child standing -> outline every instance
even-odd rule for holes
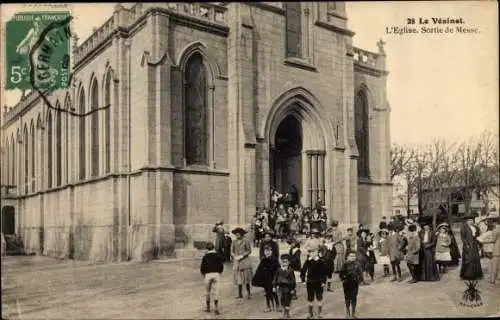
[[[374,234],[370,232],[367,236],[365,243],[367,247],[367,257],[368,255],[366,267],[368,275],[370,276],[372,283],[374,279],[374,274],[375,266],[377,263],[376,257],[374,251],[375,247],[374,242]]]
[[[327,282],[327,289],[328,293],[333,291],[331,287],[333,274],[335,265],[336,249],[333,242],[332,236],[331,234],[327,234],[325,238],[324,250],[325,250],[324,254],[325,264],[326,262]]]
[[[215,247],[212,243],[208,243],[206,247],[208,251],[204,256],[201,263],[200,270],[201,274],[204,276],[206,289],[206,307],[205,311],[210,313],[211,299],[211,294],[214,302],[214,312],[217,316],[220,314],[218,309],[219,295],[219,291],[220,275],[223,271],[224,268],[223,263],[224,261],[222,256],[215,251]]]
[[[280,297],[281,303],[284,309],[284,318],[288,319],[290,316],[290,310],[291,302],[292,298],[295,293],[296,285],[296,280],[294,271],[291,267],[289,263],[290,257],[289,255],[283,254],[281,257],[281,268],[278,268],[273,283],[274,291],[276,287]]]
[[[435,259],[438,269],[440,273],[446,273],[446,267],[451,261],[451,255],[450,251],[451,239],[450,235],[448,233],[448,223],[441,223],[437,228],[438,232],[436,246]]]
[[[360,282],[362,279],[362,274],[363,272],[360,265],[356,260],[356,252],[350,251],[347,256],[347,260],[344,264],[342,269],[339,275],[343,284],[343,288],[345,301],[346,309],[347,316],[355,318],[356,307],[357,303],[357,298],[359,287]],[[352,308],[352,314],[350,308]]]
[[[388,277],[390,273],[390,269],[389,268],[390,262],[388,248],[388,244],[387,240],[388,234],[388,230],[384,229],[383,229],[379,231],[379,233],[380,239],[378,244],[379,252],[380,252],[379,263],[383,265],[384,273],[384,277]]]
[[[300,279],[301,263],[301,257],[300,242],[298,241],[294,238],[292,238],[289,242],[290,246],[289,253],[289,258],[288,256],[290,268],[294,271],[295,277],[295,279]],[[296,290],[293,291],[292,297],[293,299],[297,299]]]
[[[317,317],[320,318],[321,317],[323,294],[324,286],[327,278],[325,265],[323,259],[320,259],[318,251],[314,251],[310,253],[310,258],[305,262],[300,275],[301,281],[306,283],[308,306],[309,313],[307,318],[309,319],[313,318],[314,314],[314,301],[316,298],[318,307]]]
[[[416,234],[417,229],[416,224],[408,225],[408,235],[407,240],[408,242],[406,258],[407,264],[411,277],[408,283],[416,283],[418,280],[417,269],[419,262],[420,244],[420,240],[417,233]]]
[[[264,256],[261,260],[258,266],[252,281],[252,285],[258,287],[263,287],[265,291],[267,310],[266,308],[265,312],[270,312],[275,310],[279,312],[279,302],[277,294],[273,290],[273,281],[275,277],[277,271],[280,266],[278,261],[273,255],[273,251],[270,245],[266,245],[264,248]]]
[[[392,281],[402,281],[400,264],[403,259],[403,255],[402,250],[404,243],[403,239],[399,233],[400,231],[398,225],[393,225],[390,229],[391,235],[389,236],[387,241],[389,257],[391,264],[393,275]]]

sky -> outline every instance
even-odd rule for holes
[[[385,48],[387,55],[386,67],[389,72],[387,83],[387,93],[391,111],[391,140],[396,143],[413,145],[426,143],[436,138],[443,138],[452,141],[465,140],[486,130],[498,133],[499,104],[498,71],[498,3],[494,1],[465,2],[451,1],[429,2],[423,1],[401,2],[346,2],[346,8],[349,28],[356,33],[353,39],[354,46],[377,52],[376,42],[381,38],[386,42]],[[463,18],[466,28],[478,28],[478,34],[395,34],[386,34],[386,28],[406,26],[407,18],[414,18],[418,24],[419,19],[444,18]],[[80,38],[80,43],[90,35],[93,27],[99,27],[113,12],[114,3],[102,3],[98,4],[70,4],[69,7],[74,17],[72,28]],[[16,11],[30,11],[31,8],[20,5],[4,5],[2,9],[2,21],[6,21]],[[13,105],[19,100],[19,92],[13,91],[2,94],[2,105]],[[454,30],[457,25],[450,25]],[[419,30],[421,25],[415,25]]]

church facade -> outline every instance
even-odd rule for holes
[[[28,250],[46,255],[108,261],[140,259],[152,253],[169,254],[195,247],[197,242],[213,239],[212,228],[215,221],[221,219],[230,227],[248,226],[257,209],[269,206],[271,188],[295,193],[304,206],[312,206],[319,198],[326,205],[330,219],[337,219],[343,228],[360,223],[376,226],[381,216],[391,213],[389,106],[386,95],[386,57],[381,40],[376,53],[353,47],[344,2],[306,2],[300,3],[257,2],[253,3],[143,3],[127,8],[117,5],[112,16],[81,44],[75,36],[72,53],[73,81],[68,89],[53,92],[47,96],[48,104],[34,91],[2,114],[2,221],[9,221],[16,233],[21,234]]]

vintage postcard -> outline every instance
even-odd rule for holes
[[[2,319],[262,319],[490,317],[500,316],[499,50],[498,1],[484,1],[310,2],[33,3],[0,5],[0,64],[2,73],[0,123],[0,174]]]

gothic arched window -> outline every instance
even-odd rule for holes
[[[362,91],[359,91],[355,98],[355,137],[359,155],[358,160],[358,177],[365,178],[369,178],[369,130],[368,103],[366,93]]]
[[[286,36],[286,57],[290,57],[301,58],[301,34],[302,30],[301,23],[301,4],[298,2],[286,2],[285,5],[285,14]]]
[[[188,60],[186,64],[184,79],[185,80],[184,97],[184,145],[186,165],[199,164],[206,165],[208,161],[208,150],[207,109],[207,75],[202,55],[198,53],[194,53]]]
[[[62,158],[61,133],[62,135],[61,120],[62,115],[60,112],[56,112],[58,113],[55,113],[56,120],[55,127],[56,141],[55,145],[56,149],[56,182],[56,186],[60,186],[62,183]]]
[[[91,176],[96,178],[99,174],[99,114],[96,110],[99,106],[98,87],[97,80],[92,81],[91,92],[91,111],[93,111],[91,115]]]
[[[35,148],[36,144],[35,140],[35,128],[34,123],[32,120],[30,127],[30,136],[31,152],[30,156],[31,166],[31,190],[32,192],[36,191],[35,184],[35,168],[36,160],[35,153],[36,155]]]
[[[79,179],[82,180],[86,178],[86,138],[85,117],[80,115],[79,120],[79,145],[78,143],[79,151]],[[79,107],[79,114],[81,115],[85,114],[85,96],[83,88],[80,92],[79,101],[78,99]]]
[[[111,152],[110,148],[111,134],[111,79],[111,72],[108,71],[105,82],[105,86],[104,91],[105,89],[104,105],[106,108],[104,114],[105,119],[104,120],[104,124],[105,144],[104,165],[105,173],[109,173],[111,170]]]
[[[11,149],[10,151],[11,157],[10,156],[11,162],[10,168],[11,168],[10,184],[14,186],[16,185],[16,145],[15,141],[14,136],[11,136],[11,141],[10,145]]]
[[[50,112],[50,110],[47,117],[46,131],[47,129],[47,187],[51,189],[53,182],[52,178],[53,172],[53,162],[52,164],[53,158],[53,125],[52,116]]]
[[[27,194],[29,190],[28,185],[29,187],[29,158],[30,160],[29,154],[29,150],[30,150],[29,146],[30,144],[27,126],[25,124],[24,129],[23,139],[24,147],[24,193]]]
[[[69,118],[67,113],[65,116],[65,149],[64,147],[65,153],[64,151],[65,157],[65,168],[66,166],[65,175],[65,181],[69,183],[69,149],[70,145],[69,141],[70,129],[69,130],[71,123],[72,125],[72,120],[70,119]],[[64,109],[68,111],[71,110],[71,102],[69,98],[69,96],[67,96],[65,101],[65,105]]]
[[[10,179],[10,140],[8,139],[6,140],[5,141],[5,150],[3,154],[2,164],[4,165],[5,174],[2,174],[2,183],[6,185],[10,185],[9,177]]]

